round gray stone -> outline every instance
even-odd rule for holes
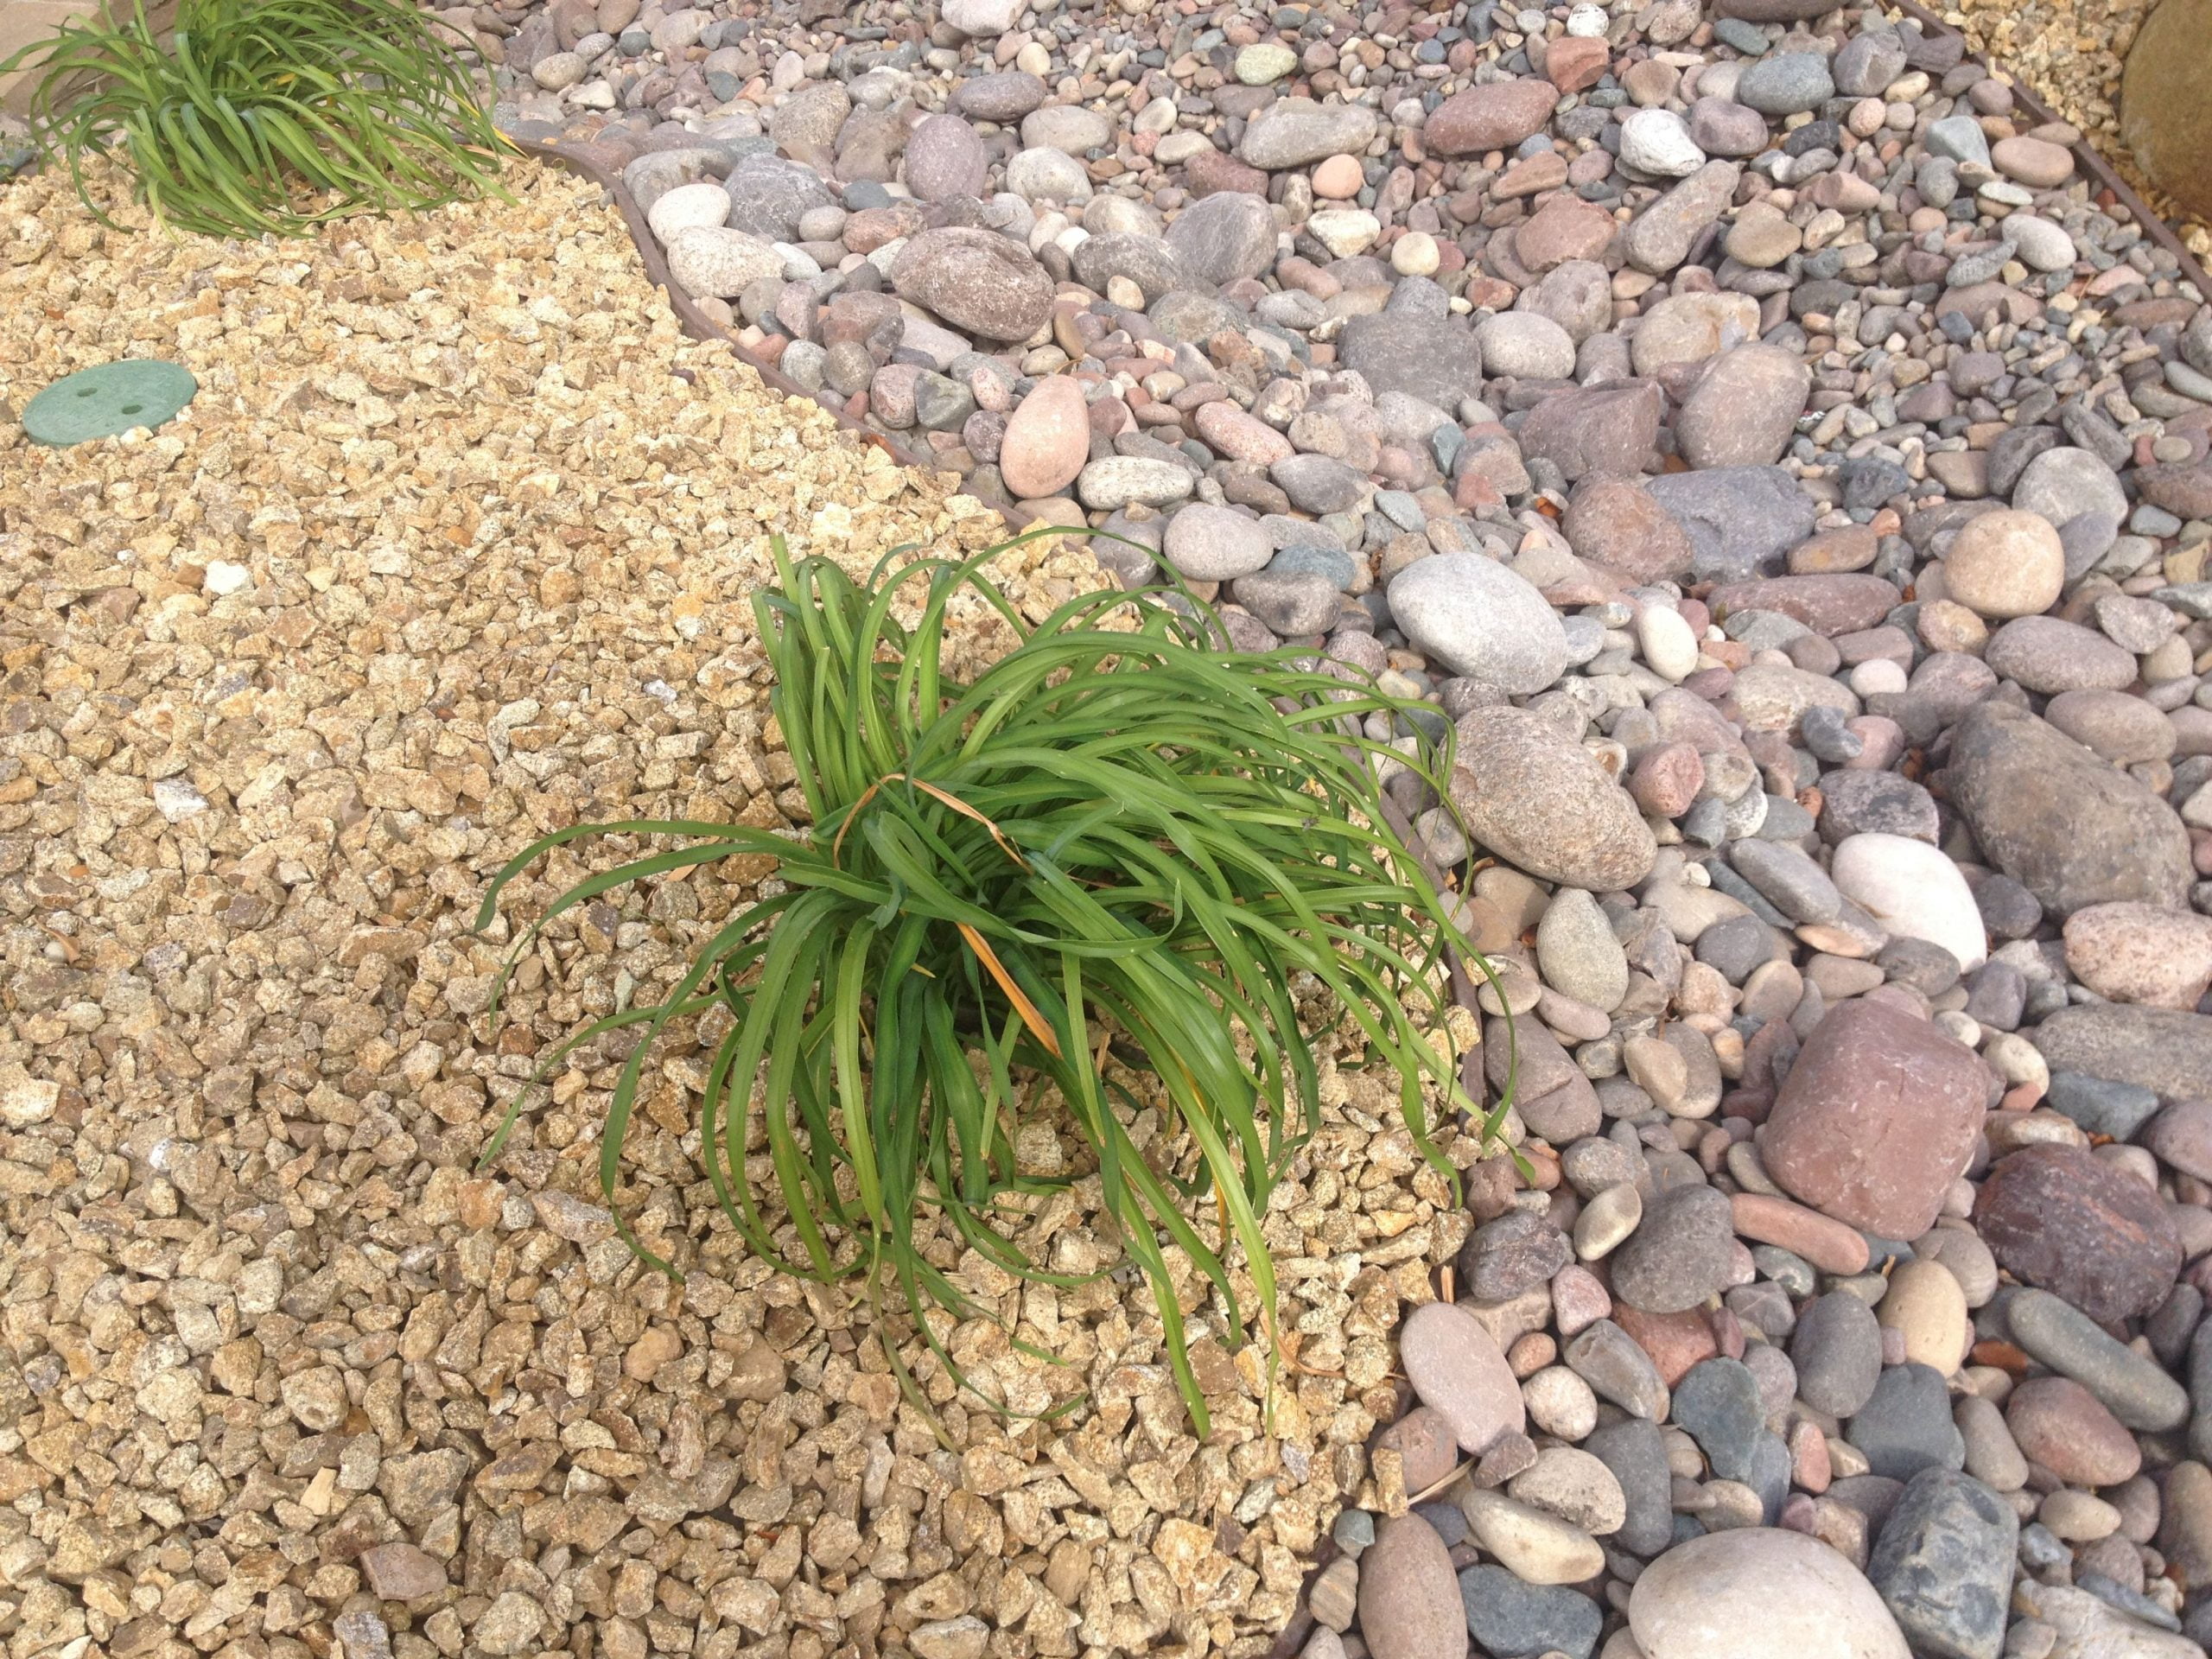
[[[1557,893],[1538,925],[1535,944],[1539,966],[1546,982],[1565,995],[1609,1014],[1627,996],[1630,969],[1624,950],[1603,909],[1586,889],[1568,887]]]
[[[1554,684],[1567,668],[1568,648],[1565,629],[1548,601],[1526,580],[1482,554],[1444,554],[1417,561],[1400,573],[1389,587],[1392,615],[1414,645],[1458,675],[1475,679],[1515,695],[1534,694]]]
[[[1734,1268],[1732,1215],[1727,1198],[1712,1187],[1688,1185],[1667,1191],[1649,1201],[1638,1229],[1611,1256],[1611,1280],[1615,1299],[1649,1314],[1679,1313],[1696,1306],[1726,1287]]]
[[[1257,520],[1227,507],[1194,502],[1174,514],[1167,522],[1163,548],[1167,562],[1188,580],[1213,582],[1230,581],[1264,569],[1275,555],[1270,537]]]
[[[1799,1395],[1817,1409],[1844,1419],[1854,1415],[1873,1393],[1882,1370],[1882,1339],[1879,1324],[1867,1302],[1850,1292],[1838,1290],[1815,1300],[1800,1313],[1789,1346],[1789,1357],[1798,1370]]]
[[[1964,1466],[1964,1441],[1953,1420],[1947,1383],[1941,1373],[1924,1364],[1910,1363],[1883,1370],[1872,1395],[1852,1420],[1845,1438],[1866,1456],[1871,1474],[1906,1481],[1925,1469],[1959,1470]]]

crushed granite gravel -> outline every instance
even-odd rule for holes
[[[613,1232],[596,1182],[597,1127],[620,1053],[580,1052],[487,1172],[474,1160],[544,1046],[659,981],[766,869],[706,871],[564,918],[522,968],[502,1027],[486,1017],[502,938],[468,932],[487,875],[536,834],[581,818],[730,814],[774,825],[804,810],[772,725],[749,608],[773,531],[865,565],[897,543],[985,547],[999,521],[682,334],[596,193],[567,175],[517,168],[516,198],[281,245],[225,243],[103,228],[48,177],[0,191],[0,1628],[12,1653],[411,1659],[542,1653],[812,1658],[890,1649],[957,1659],[1007,1639],[1035,1654],[1261,1652],[1294,1610],[1305,1563],[1343,1503],[1402,1507],[1395,1462],[1364,1444],[1400,1408],[1390,1334],[1468,1222],[1393,1124],[1389,1080],[1325,1058],[1328,1124],[1281,1189],[1270,1221],[1295,1349],[1266,1433],[1258,1356],[1197,1344],[1217,1432],[1192,1440],[1139,1286],[1113,1275],[1078,1290],[1024,1289],[944,1245],[943,1262],[1060,1368],[1023,1360],[988,1320],[950,1332],[954,1351],[1019,1411],[1090,1395],[1061,1427],[972,1410],[911,1340],[948,1440],[899,1395],[866,1310],[744,1259],[689,1155],[698,1060],[671,1047],[632,1131],[620,1204],[643,1235],[694,1269],[681,1289],[636,1264]],[[202,382],[188,416],[163,429],[57,452],[26,442],[16,415],[43,383],[92,362],[171,356]],[[1116,1261],[1084,1180],[1023,1219],[1030,1248],[1076,1271]],[[1001,564],[1019,603],[1046,606],[1098,579],[1086,555],[1031,545]],[[1021,1142],[1040,1171],[1075,1155],[1046,1123]],[[587,868],[569,856],[514,894],[526,908]]]

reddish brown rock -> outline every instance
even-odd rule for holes
[[[1428,1659],[1429,1656],[1465,1649],[1465,1619],[1451,1554],[1438,1533],[1418,1514],[1408,1514],[1382,1520],[1374,1542],[1358,1560],[1357,1605],[1362,1631],[1374,1659]]]
[[[1662,1378],[1671,1389],[1697,1364],[1720,1353],[1719,1344],[1704,1313],[1695,1309],[1669,1313],[1649,1313],[1620,1304],[1614,1311],[1615,1322],[1650,1357]]]
[[[1510,163],[1488,193],[1492,199],[1509,200],[1558,188],[1568,181],[1568,165],[1566,158],[1555,150],[1547,150]]]
[[[1966,1170],[1986,1111],[1985,1071],[1974,1053],[1929,1023],[1884,1001],[1846,1001],[1830,1010],[1806,1041],[1782,1087],[1758,1144],[1768,1173],[1790,1194],[1823,1214],[1885,1238],[1915,1239],[1932,1226],[1949,1185]]]
[[[912,202],[895,201],[887,207],[855,212],[849,218],[842,237],[849,251],[861,253],[870,253],[903,237],[911,236],[922,228],[925,221],[918,206]]]
[[[1429,118],[1423,130],[1423,143],[1430,153],[1442,156],[1463,156],[1515,147],[1546,126],[1560,92],[1549,81],[1524,78],[1467,87],[1445,101]]]
[[[1791,1251],[1825,1273],[1849,1275],[1866,1271],[1872,1254],[1866,1238],[1854,1229],[1789,1200],[1749,1192],[1737,1192],[1731,1199],[1733,1223],[1738,1235]]]
[[[1000,464],[1006,487],[1017,498],[1046,498],[1069,486],[1088,459],[1091,415],[1079,384],[1065,375],[1043,378],[1014,411],[1001,440]]]
[[[1374,1444],[1377,1449],[1395,1451],[1402,1459],[1404,1486],[1409,1494],[1422,1492],[1450,1475],[1459,1458],[1459,1447],[1451,1425],[1435,1408],[1420,1404],[1379,1433]]]
[[[2212,459],[2201,459],[2195,461],[2160,465],[2139,468],[2136,476],[2145,501],[2185,518],[2212,517]]]
[[[1598,258],[1611,240],[1617,227],[1611,214],[1603,208],[1570,194],[1560,194],[1548,201],[1513,234],[1513,257],[1529,271],[1540,275],[1568,260]]]
[[[890,268],[891,284],[900,298],[925,307],[954,327],[1000,342],[1024,340],[1051,315],[1054,289],[1052,278],[1022,245],[995,233],[968,226],[942,226],[922,231],[909,239]]]
[[[2147,1314],[2171,1291],[2183,1262],[2182,1244],[2159,1196],[2144,1182],[2081,1147],[2044,1145],[2026,1147],[1999,1161],[1984,1181],[1974,1207],[1975,1226],[2001,1266],[2028,1284],[2048,1290],[2101,1323]]]
[[[1627,786],[1641,809],[1649,815],[1667,818],[1678,817],[1689,810],[1705,780],[1705,768],[1699,751],[1686,742],[1668,742],[1653,745],[1637,761]]]
[[[1871,628],[1879,624],[1901,601],[1900,589],[1880,577],[1860,574],[1815,574],[1788,575],[1735,582],[1718,588],[1707,600],[1717,619],[1732,611],[1770,610],[1788,615],[1826,637]]]
[[[2212,1178],[2212,1103],[2184,1099],[2169,1105],[2153,1119],[2139,1140],[2171,1167],[2202,1180]]]
[[[1641,473],[1656,442],[1664,397],[1656,382],[1570,388],[1552,396],[1528,412],[1518,436],[1524,456],[1550,459],[1570,483],[1596,474],[1629,479]]]
[[[1689,574],[1693,556],[1692,543],[1678,520],[1639,485],[1626,478],[1603,476],[1588,478],[1573,491],[1561,527],[1577,556],[1616,569],[1640,582],[1669,580]]]
[[[1265,196],[1268,187],[1268,174],[1217,149],[1209,149],[1194,154],[1183,166],[1185,186],[1194,199],[1225,193],[1238,193]]]
[[[1871,527],[1856,524],[1819,534],[1789,551],[1788,567],[1794,575],[1860,571],[1873,562],[1878,551],[1879,537]]]
[[[2131,1479],[2140,1469],[2141,1452],[2133,1436],[2094,1395],[2077,1382],[2064,1376],[2043,1376],[2023,1382],[2010,1394],[2005,1410],[2006,1423],[2023,1453],[2070,1484],[2088,1487],[2107,1487]]]
[[[1567,35],[1553,41],[1545,54],[1543,73],[1562,93],[1580,92],[1596,84],[1605,75],[1610,61],[1610,48],[1605,38]]]

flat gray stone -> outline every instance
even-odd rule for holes
[[[1417,561],[1398,575],[1388,588],[1392,614],[1413,644],[1454,672],[1516,695],[1534,694],[1554,684],[1567,667],[1568,649],[1565,629],[1549,603],[1526,580],[1483,554],[1446,554]]]
[[[2047,1291],[2024,1287],[2005,1304],[2005,1320],[2018,1344],[2052,1370],[2081,1383],[2129,1427],[2155,1433],[2177,1427],[2190,1414],[2189,1394],[2157,1362],[2118,1342],[2084,1313]]]

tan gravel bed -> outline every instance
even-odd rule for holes
[[[2164,216],[2200,260],[2212,259],[2212,228],[2190,217],[2149,183],[2120,137],[2118,110],[2120,80],[2128,48],[2156,0],[1963,0],[1962,9],[1937,8],[1946,20],[1966,33],[1974,48],[2005,77],[2024,83],[2060,116],[2080,129],[2094,148]]]
[[[1198,1344],[1216,1432],[1192,1440],[1144,1296],[1119,1274],[1065,1292],[1020,1288],[941,1245],[942,1262],[1061,1367],[1024,1360],[988,1320],[948,1332],[972,1373],[1021,1411],[1090,1392],[1060,1427],[975,1409],[902,1326],[888,1327],[938,1401],[944,1442],[893,1382],[878,1329],[849,1296],[777,1277],[738,1249],[690,1159],[694,1052],[670,1049],[632,1130],[620,1203],[643,1235],[694,1269],[681,1290],[633,1262],[601,1205],[596,1134],[616,1056],[580,1053],[485,1175],[473,1160],[548,1043],[658,982],[766,870],[726,870],[608,899],[556,927],[524,965],[505,1028],[486,1018],[499,941],[467,931],[488,872],[540,831],[581,818],[734,814],[773,825],[801,806],[772,728],[749,608],[772,529],[863,563],[898,543],[985,546],[997,521],[682,335],[613,216],[579,181],[518,168],[518,200],[263,247],[105,231],[47,180],[0,192],[0,1634],[11,1653],[297,1659],[678,1653],[709,1659],[1262,1651],[1339,1503],[1403,1504],[1363,1442],[1395,1404],[1389,1332],[1465,1225],[1389,1115],[1387,1079],[1325,1061],[1330,1119],[1269,1216],[1300,1355],[1264,1421],[1259,1357]],[[14,411],[64,372],[128,354],[175,356],[203,383],[188,418],[152,436],[54,452],[24,442]],[[1072,1271],[1116,1262],[1083,1181],[1018,1220],[1027,1247]],[[1014,593],[1033,607],[1096,578],[1085,556],[1030,550],[1006,567]],[[1046,1122],[1021,1141],[1040,1171],[1073,1155]],[[1192,1288],[1193,1330],[1223,1328]]]

